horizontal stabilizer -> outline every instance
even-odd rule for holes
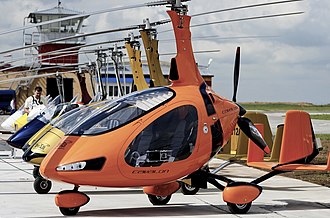
[[[324,171],[330,170],[330,160],[328,160],[327,165],[317,165],[309,164],[314,158],[318,153],[318,148],[314,134],[312,124],[308,112],[292,110],[287,112],[286,115],[280,152],[279,158],[279,162],[264,162],[262,158],[256,149],[249,148],[248,165],[254,167],[272,170],[289,170],[287,171],[296,170],[313,170]]]

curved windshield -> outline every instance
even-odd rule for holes
[[[56,111],[60,110],[64,107],[65,103],[59,104],[60,103],[60,99],[58,95],[56,98],[55,98],[41,111],[40,116],[37,117],[37,119],[45,123],[45,124],[51,122],[49,121],[53,118]]]
[[[72,114],[76,112],[80,109],[82,108],[77,107],[79,108],[76,108],[60,116],[53,119],[53,121],[52,119],[50,123],[52,126],[56,126],[57,122],[58,122],[64,119]],[[84,107],[86,106],[81,106]]]
[[[104,105],[109,103],[109,101],[101,101],[103,102],[99,102],[92,104],[83,106],[79,108],[74,109],[64,114],[51,122],[51,123],[54,127],[59,129],[65,133],[67,133],[76,125],[88,117],[96,110],[104,106]]]
[[[113,101],[99,110],[95,112],[82,122],[75,127],[69,134],[80,135],[89,135],[100,134],[118,127],[122,126],[135,119],[147,113],[156,107],[166,102],[174,96],[174,92],[170,89],[165,87],[151,88],[143,91],[135,92],[117,99]]]

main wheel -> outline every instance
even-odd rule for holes
[[[39,194],[47,194],[50,190],[52,186],[52,185],[51,181],[45,179],[41,177],[37,177],[34,182],[34,190]]]
[[[64,215],[67,216],[72,216],[77,214],[80,208],[80,207],[69,208],[59,207],[60,212]]]
[[[37,166],[34,166],[33,172],[33,176],[35,179],[42,176],[40,174],[39,172],[39,168],[41,167]]]
[[[231,213],[232,212],[234,214],[246,214],[249,210],[251,208],[252,202],[245,204],[236,204],[227,202],[227,205]]]
[[[194,195],[199,191],[199,187],[195,187],[185,183],[184,182],[181,186],[181,192],[185,195]]]
[[[171,197],[171,195],[165,196],[157,196],[148,194],[148,198],[150,202],[154,205],[165,205],[170,201]]]

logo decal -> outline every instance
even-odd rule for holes
[[[134,170],[133,169],[132,174],[162,174],[169,173],[170,170],[166,169],[164,170]]]

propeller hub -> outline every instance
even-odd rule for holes
[[[239,115],[241,116],[245,115],[247,111],[245,111],[247,110],[240,105],[240,104],[235,102],[235,103],[239,108]]]

